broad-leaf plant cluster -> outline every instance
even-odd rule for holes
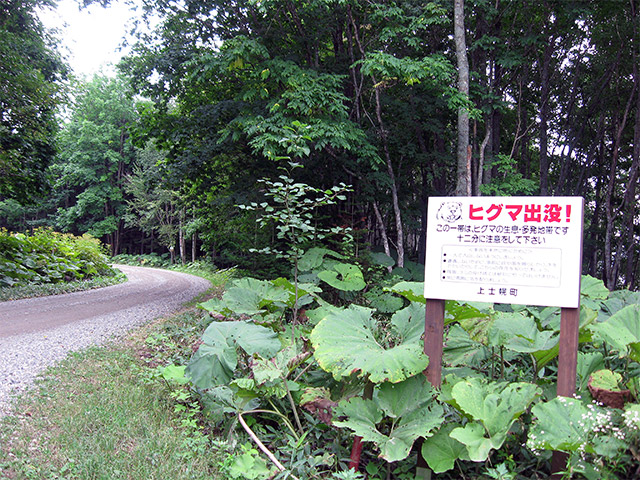
[[[552,451],[567,452],[566,478],[631,478],[638,461],[640,417],[639,393],[640,297],[629,290],[609,292],[602,282],[586,275],[583,279],[576,397],[566,398],[555,395],[560,318],[559,308],[446,301],[443,383],[440,389],[432,388],[423,373],[430,360],[423,352],[425,305],[422,282],[402,278],[403,270],[386,271],[394,260],[381,254],[366,253],[357,258],[315,246],[297,259],[298,284],[284,278],[263,280],[247,277],[234,279],[222,297],[199,304],[211,317],[193,358],[172,377],[187,380],[189,389],[202,401],[206,418],[227,441],[253,445],[250,457],[264,468],[263,476],[252,477],[251,470],[234,469],[231,478],[350,478],[360,478],[353,468],[372,478],[413,478],[419,455],[439,478],[548,478]]]

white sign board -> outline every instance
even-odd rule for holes
[[[579,307],[583,221],[583,199],[579,197],[433,197],[429,198],[425,268],[425,298],[521,304],[575,308]]]

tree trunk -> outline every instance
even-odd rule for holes
[[[485,136],[480,146],[478,154],[478,167],[477,178],[475,184],[474,191],[474,195],[479,196],[481,195],[480,187],[485,179],[484,177],[485,161],[485,154],[487,146],[491,138],[492,132],[492,123],[489,117],[486,122],[486,129]]]
[[[186,265],[186,244],[184,232],[184,209],[180,210],[179,227],[179,249],[180,257],[182,265]]]
[[[457,141],[457,175],[456,196],[463,196],[471,194],[471,167],[470,162],[471,158],[469,148],[469,116],[467,108],[461,107],[458,111],[458,117],[457,126],[458,130]],[[455,47],[458,69],[458,89],[460,93],[467,97],[469,96],[469,70],[465,37],[464,14],[464,0],[454,0],[454,35]]]
[[[383,247],[384,251],[387,256],[391,257],[391,252],[385,225],[376,200],[373,203],[374,213],[376,218],[376,222],[381,233],[382,243],[383,241]],[[388,267],[389,274],[392,270],[392,267]]]
[[[613,244],[615,221],[617,213],[614,209],[613,201],[616,177],[617,163],[620,152],[620,146],[623,132],[627,122],[628,116],[636,90],[636,86],[634,82],[634,86],[628,99],[626,105],[622,118],[616,122],[615,137],[611,159],[605,206],[606,210],[606,222],[604,262],[605,270],[605,284],[609,290],[615,289],[622,255],[620,251],[615,252],[615,258],[613,258]]]
[[[625,275],[625,286],[630,289],[634,282],[634,275],[636,262],[635,259],[637,249],[635,239],[635,222],[637,205],[636,198],[636,192],[640,169],[640,88],[637,86],[640,81],[637,63],[638,61],[636,50],[634,48],[633,63],[633,69],[634,89],[636,93],[635,118],[633,136],[632,165],[629,173],[629,177],[623,200],[624,217],[622,225],[622,230],[626,229],[626,235],[620,234],[618,244],[621,250],[623,238],[627,248]],[[634,42],[637,42],[635,25],[636,15],[635,8],[633,11],[634,29]]]
[[[397,242],[396,246],[397,252],[397,265],[402,268],[404,265],[404,232],[399,203],[397,183],[389,151],[387,133],[385,129],[382,117],[380,95],[379,93],[380,87],[375,87],[376,107],[376,112],[382,140],[383,144],[383,149],[388,173],[391,183],[391,190],[394,215],[396,230],[396,236]],[[373,78],[374,84],[377,84],[375,78]]]
[[[540,184],[540,193],[543,197],[549,194],[548,181],[549,166],[548,145],[548,127],[550,79],[550,67],[554,45],[553,38],[548,38],[542,63],[541,80],[540,107],[540,125],[539,130],[540,154],[539,162]]]
[[[399,267],[404,267],[404,231],[398,197],[398,188],[389,150],[388,140],[388,136],[382,116],[382,107],[380,93],[381,88],[374,75],[370,75],[373,83],[375,100],[377,126],[382,142],[384,156],[388,174],[390,179],[392,200],[395,221],[397,240],[396,247],[398,256],[397,263]],[[366,55],[363,45],[360,40],[356,23],[351,9],[349,6],[348,13],[352,27],[355,41],[363,59]]]

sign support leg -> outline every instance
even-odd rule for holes
[[[437,299],[426,299],[425,331],[424,336],[424,352],[429,358],[429,364],[424,372],[429,382],[436,388],[441,387],[442,377],[443,333],[444,327],[444,319],[445,301]],[[416,479],[427,480],[431,479],[432,473],[421,454],[421,449],[422,441],[417,442],[418,455],[416,473]]]
[[[580,308],[561,308],[561,324],[559,344],[558,370],[557,389],[557,396],[571,397],[575,394],[577,371],[577,356],[579,340],[579,326]],[[561,472],[565,470],[568,457],[567,453],[559,452],[554,452],[552,459],[552,474],[551,478],[560,479],[562,476]]]
[[[424,352],[429,358],[429,363],[424,373],[429,381],[435,388],[440,388],[442,381],[442,366],[443,344],[444,317],[445,301],[437,299],[426,299],[426,306],[425,327],[424,340]]]

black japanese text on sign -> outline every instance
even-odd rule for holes
[[[425,282],[425,297],[432,298],[554,306],[575,308],[579,302],[580,259],[583,219],[583,199],[579,197],[431,197],[429,201]]]

